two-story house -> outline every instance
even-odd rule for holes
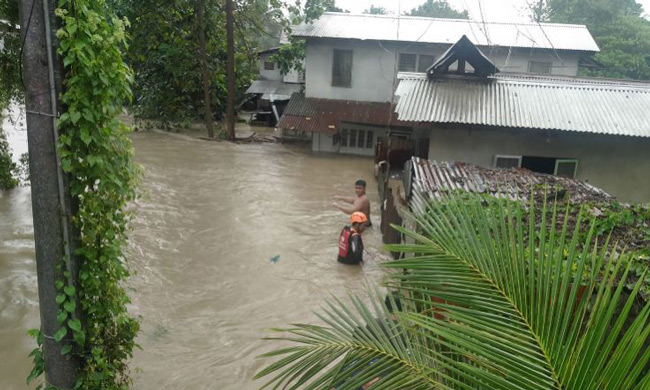
[[[295,28],[293,35],[306,40],[306,74],[304,95],[296,95],[287,108],[278,126],[283,131],[305,132],[311,136],[313,151],[321,151],[373,155],[378,141],[391,129],[393,135],[422,140],[422,145],[428,145],[428,131],[414,128],[411,123],[400,123],[393,110],[395,102],[394,92],[399,82],[397,76],[399,72],[423,73],[463,36],[467,36],[502,72],[573,76],[577,74],[581,59],[588,59],[599,49],[586,27],[579,25],[520,23],[499,23],[389,15],[362,15],[339,13],[326,13],[311,24],[303,24]]]
[[[278,47],[265,50],[258,53],[258,78],[254,80],[246,91],[246,94],[250,94],[254,98],[249,101],[253,104],[254,110],[251,114],[251,121],[273,124],[277,122],[282,114],[292,94],[297,93],[302,91],[304,84],[304,73],[295,70],[283,75],[277,63],[273,61],[272,56],[278,52]]]

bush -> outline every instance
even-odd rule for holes
[[[13,176],[13,172],[16,168],[16,164],[13,162],[11,150],[7,141],[4,131],[0,127],[0,190],[8,190],[18,186],[18,180]]]

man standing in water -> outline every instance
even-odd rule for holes
[[[335,196],[334,200],[345,202],[352,206],[343,206],[333,203],[333,206],[347,214],[352,214],[355,212],[361,212],[365,214],[368,220],[365,227],[371,227],[370,212],[370,203],[366,193],[366,182],[360,179],[355,182],[355,190],[356,198],[348,197]]]

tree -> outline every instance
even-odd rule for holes
[[[414,244],[389,246],[387,250],[405,253],[404,258],[382,265],[393,271],[387,275],[387,287],[394,292],[384,303],[377,289],[366,297],[350,296],[351,304],[335,298],[317,315],[326,325],[295,324],[283,332],[284,347],[262,356],[280,358],[259,372],[257,378],[270,376],[269,386],[312,389],[321,388],[354,389],[373,381],[372,389],[510,389],[533,390],[557,389],[642,390],[650,387],[648,342],[650,333],[650,304],[644,303],[638,312],[633,311],[641,281],[625,292],[625,282],[631,267],[623,266],[626,255],[611,254],[607,238],[594,238],[594,228],[584,207],[575,225],[569,225],[564,206],[544,201],[542,207],[477,195],[449,194],[446,199],[423,204],[425,212],[415,218],[419,233],[398,228]],[[586,239],[580,240],[578,234],[586,231]]]
[[[0,126],[0,190],[8,190],[17,186],[18,182],[13,175],[17,165],[13,162],[11,151],[2,128]],[[0,125],[2,122],[2,116],[0,113]]]
[[[370,8],[363,11],[363,14],[383,15],[385,15],[387,14],[387,10],[383,7],[379,6],[371,5]]]
[[[349,10],[345,10],[340,8],[336,6],[335,1],[336,0],[322,0],[322,4],[320,6],[323,7],[325,12],[332,12],[349,13]],[[320,5],[314,4],[317,3],[313,1],[312,0],[311,5],[309,0],[308,0],[306,8],[309,9],[310,7],[314,7],[314,5],[318,6]]]
[[[437,18],[466,19],[470,19],[467,10],[459,11],[456,10],[449,5],[446,0],[427,0],[425,3],[413,9],[405,15],[414,16],[419,16]]]
[[[17,27],[19,23],[19,16],[18,1],[6,0],[0,0],[0,190],[13,188],[17,185],[17,181],[12,173],[15,168],[12,158],[11,151],[6,139],[6,136],[2,127],[3,115],[12,100],[22,100],[22,93],[21,76],[19,67],[20,37],[20,33]]]
[[[582,70],[585,75],[650,80],[650,26],[650,22],[641,16],[642,8],[635,0],[546,0],[531,8],[533,20],[562,23],[585,24],[594,37],[601,51],[593,57],[602,67],[591,70]]]
[[[134,73],[134,113],[139,117],[155,120],[166,124],[199,118],[204,112],[202,108],[206,100],[203,91],[200,42],[197,38],[196,7],[197,2],[175,1],[161,8],[158,0],[111,0],[111,8],[131,21],[129,32],[131,38],[126,58]],[[241,101],[247,88],[257,73],[257,52],[268,44],[277,44],[282,32],[288,35],[291,25],[319,17],[328,4],[334,6],[333,0],[309,0],[302,6],[300,0],[243,0],[233,2],[235,59],[235,102]],[[205,0],[204,20],[208,71],[210,84],[210,102],[212,112],[216,120],[223,119],[226,113],[227,65],[226,25],[224,3],[220,0]]]
[[[12,0],[0,0],[0,112],[7,108],[9,104],[12,100],[22,100],[22,90],[21,77],[19,65],[20,42],[19,19],[18,1]]]

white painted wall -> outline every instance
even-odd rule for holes
[[[438,44],[401,43],[349,40],[324,40],[312,39],[307,42],[306,53],[306,97],[377,102],[391,102],[396,66],[396,53],[429,54],[438,58],[451,46]],[[528,61],[553,62],[552,75],[577,76],[580,53],[571,51],[560,51],[529,49],[512,49],[502,48],[481,47],[480,49],[493,61],[502,72],[517,73],[528,73]],[[352,87],[335,87],[331,85],[333,49],[353,50]]]
[[[290,72],[283,76],[283,81],[286,83],[303,83],[305,78],[301,77],[301,73],[295,70],[290,71]]]
[[[559,132],[550,133],[526,130],[495,130],[452,128],[435,128],[430,131],[429,159],[441,161],[460,161],[488,167],[492,167],[495,154],[508,155],[523,155],[562,158],[574,158],[579,160],[577,178],[600,188],[624,201],[649,202],[650,196],[650,139],[642,138]]]
[[[259,69],[260,79],[265,80],[273,80],[282,81],[283,77],[276,63],[274,70],[264,70],[264,62],[269,61],[269,57],[275,53],[264,53],[259,56],[258,65]]]

